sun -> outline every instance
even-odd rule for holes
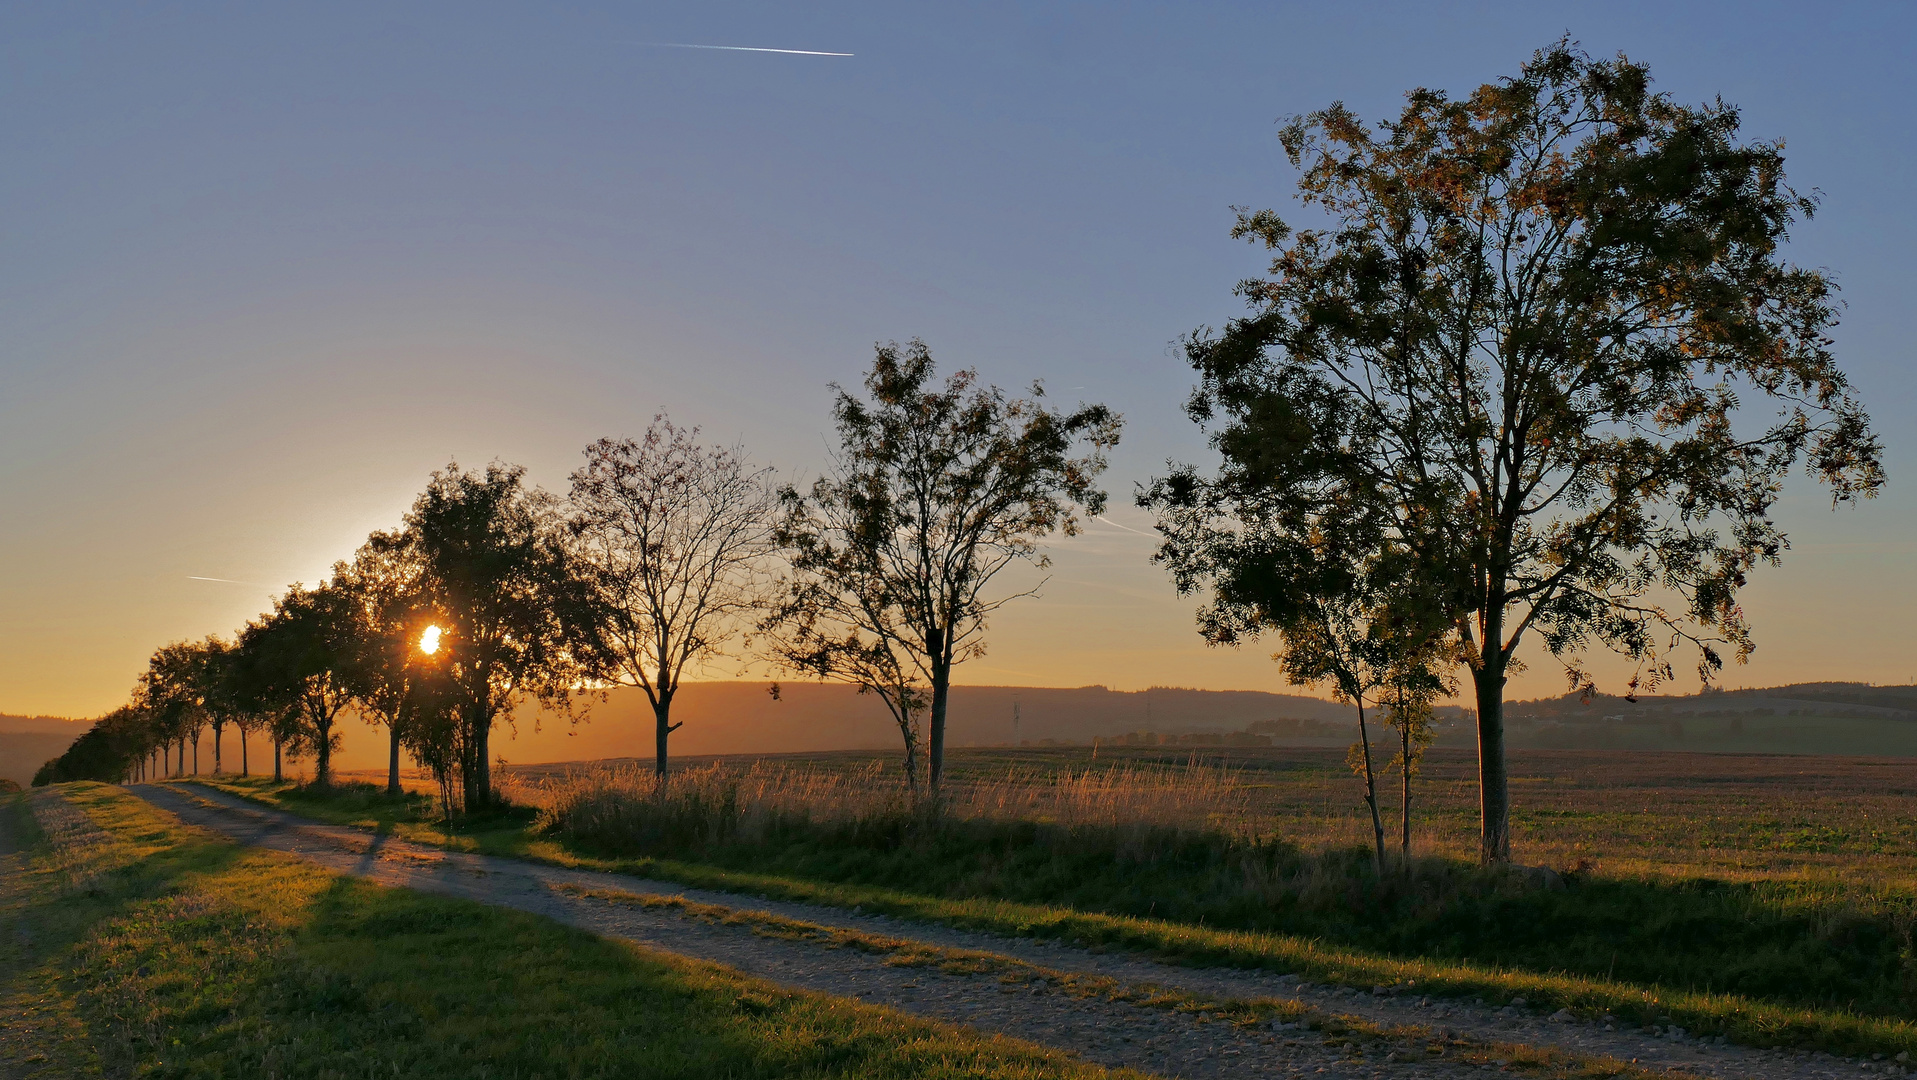
[[[419,640],[419,647],[421,652],[427,655],[433,655],[438,651],[442,630],[437,625],[430,625],[423,632]]]

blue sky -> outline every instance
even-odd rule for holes
[[[119,701],[148,651],[168,639],[231,630],[290,580],[314,580],[373,528],[392,524],[435,465],[506,458],[557,488],[589,439],[638,431],[661,407],[797,477],[821,463],[830,381],[856,381],[875,340],[923,336],[941,361],[1011,387],[1042,377],[1058,398],[1107,401],[1130,421],[1109,477],[1118,525],[1148,529],[1128,494],[1169,457],[1203,460],[1202,438],[1179,411],[1191,379],[1172,342],[1238,312],[1231,285],[1262,265],[1258,253],[1226,236],[1234,203],[1295,212],[1274,121],[1339,100],[1382,118],[1416,85],[1468,92],[1568,31],[1593,53],[1627,52],[1677,98],[1738,103],[1748,137],[1786,139],[1793,184],[1822,192],[1823,212],[1797,231],[1792,257],[1835,273],[1848,306],[1836,345],[1888,441],[1892,486],[1875,504],[1833,515],[1813,488],[1792,493],[1781,513],[1798,546],[1748,594],[1762,648],[1731,684],[1826,678],[1912,682],[1913,502],[1905,488],[1914,392],[1905,327],[1917,217],[1910,204],[1913,15],[1894,5],[684,5],[12,5],[0,14],[0,248],[0,711],[96,712]],[[1061,547],[1046,597],[1006,611],[970,682],[1281,688],[1262,654],[1207,651],[1137,533],[1105,525]],[[665,48],[663,42],[852,52],[823,57]],[[1560,679],[1540,660],[1516,689],[1556,693]]]

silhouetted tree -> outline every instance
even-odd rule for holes
[[[223,771],[222,740],[226,725],[240,723],[245,715],[244,703],[238,696],[238,688],[233,670],[235,662],[234,646],[217,636],[209,636],[196,646],[194,678],[197,682],[200,704],[213,735],[213,771],[216,776]],[[244,735],[242,731],[242,753],[244,758]]]
[[[1405,703],[1446,689],[1436,668],[1446,657],[1448,611],[1443,591],[1428,588],[1412,553],[1393,542],[1390,507],[1341,436],[1350,423],[1335,398],[1293,418],[1282,451],[1287,460],[1286,485],[1271,485],[1266,472],[1231,460],[1217,477],[1205,477],[1181,467],[1140,495],[1140,503],[1157,511],[1162,542],[1154,558],[1169,568],[1182,595],[1209,588],[1211,601],[1199,614],[1201,634],[1212,644],[1232,644],[1269,634],[1279,638],[1278,660],[1290,682],[1304,687],[1329,683],[1337,699],[1355,706],[1359,736],[1347,759],[1361,783],[1373,830],[1375,867],[1383,873],[1385,857],[1384,827],[1370,719],[1383,697]]]
[[[1023,592],[991,599],[985,595],[999,573],[1015,561],[1049,565],[1038,544],[1055,531],[1076,535],[1078,506],[1093,516],[1103,511],[1106,495],[1093,485],[1119,435],[1121,419],[1103,405],[1082,406],[1069,413],[1047,409],[1036,383],[1030,399],[1012,399],[996,387],[979,387],[975,371],[958,371],[940,387],[932,385],[933,362],[922,341],[879,347],[861,399],[835,386],[834,417],[840,439],[832,474],[817,480],[807,492],[784,488],[785,516],[777,537],[790,553],[793,578],[785,601],[766,625],[775,633],[774,658],[793,670],[850,681],[885,698],[907,732],[912,686],[929,688],[928,779],[933,791],[939,786],[952,667],[985,651],[981,634],[991,613]]]
[[[271,718],[276,738],[276,780],[279,768],[278,747],[284,745],[297,754],[311,753],[315,760],[314,784],[324,787],[333,782],[332,755],[340,744],[335,722],[353,698],[343,674],[358,633],[353,597],[345,590],[328,584],[309,589],[296,585],[276,600],[273,611],[248,625],[241,633],[240,649],[246,654],[248,691],[253,708]]]
[[[1835,311],[1829,278],[1779,258],[1789,227],[1814,205],[1785,184],[1781,144],[1738,142],[1738,112],[1721,103],[1689,108],[1651,91],[1647,68],[1624,59],[1595,60],[1565,42],[1537,53],[1517,77],[1483,86],[1462,101],[1418,89],[1397,119],[1374,129],[1341,105],[1292,120],[1281,133],[1304,199],[1331,217],[1330,227],[1294,233],[1272,212],[1241,213],[1235,232],[1275,251],[1269,276],[1239,286],[1255,314],[1186,342],[1201,381],[1190,406],[1230,466],[1277,491],[1290,486],[1301,429],[1336,401],[1346,446],[1392,513],[1391,541],[1417,553],[1424,576],[1448,589],[1459,651],[1475,685],[1481,765],[1482,858],[1510,858],[1502,696],[1515,653],[1534,631],[1577,686],[1591,684],[1578,659],[1594,643],[1636,658],[1651,685],[1670,676],[1670,656],[1688,641],[1706,680],[1721,666],[1726,645],[1741,662],[1754,646],[1737,595],[1754,566],[1777,561],[1786,541],[1770,512],[1789,471],[1800,461],[1842,501],[1873,494],[1882,482],[1879,444],[1828,347]],[[1738,407],[1753,398],[1777,409],[1769,419]]]
[[[333,586],[347,596],[351,631],[343,637],[339,661],[339,676],[364,718],[388,727],[388,793],[400,795],[400,753],[414,699],[413,684],[421,635],[435,620],[421,588],[419,569],[396,533],[375,533],[350,562],[334,565]]]
[[[140,706],[123,706],[97,721],[59,756],[43,764],[32,778],[32,786],[87,780],[112,783],[129,781],[154,742],[151,718]]]
[[[494,803],[489,744],[492,726],[528,696],[554,708],[566,709],[591,672],[585,653],[590,644],[592,604],[589,587],[576,572],[564,525],[552,496],[524,485],[521,467],[493,463],[483,473],[462,471],[456,464],[434,474],[391,541],[392,550],[417,569],[419,592],[441,621],[440,655],[435,664],[457,697],[458,747],[466,808],[479,810]]]
[[[1438,695],[1430,691],[1419,693],[1417,687],[1400,686],[1391,688],[1386,699],[1388,722],[1398,734],[1399,747],[1393,763],[1400,770],[1400,846],[1402,863],[1409,868],[1411,852],[1411,813],[1413,802],[1413,778],[1419,774],[1426,749],[1434,739],[1433,720],[1433,699]]]
[[[178,749],[176,773],[185,774],[188,742],[192,743],[193,773],[198,774],[197,746],[199,737],[210,719],[205,700],[208,685],[205,642],[174,642],[160,648],[150,657],[147,669],[139,678],[134,698],[164,743],[175,743]]]
[[[643,688],[655,714],[655,772],[661,780],[668,774],[668,737],[681,725],[670,722],[670,709],[685,671],[722,655],[728,643],[753,624],[770,597],[765,561],[772,548],[779,497],[769,481],[770,470],[752,467],[740,449],[697,443],[698,430],[681,430],[660,413],[641,439],[601,439],[585,449],[587,463],[571,475],[570,523],[582,569],[595,594],[599,669],[612,680]]]

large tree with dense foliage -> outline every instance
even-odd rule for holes
[[[585,449],[586,463],[572,474],[568,511],[581,571],[592,586],[597,607],[599,669],[611,680],[643,688],[654,711],[655,773],[667,777],[669,735],[679,727],[669,715],[684,672],[721,656],[732,641],[755,622],[771,591],[765,563],[772,548],[778,498],[767,469],[752,466],[739,448],[699,444],[697,430],[680,429],[661,413],[640,439],[600,439]]]
[[[911,705],[921,686],[929,704],[928,777],[934,791],[939,786],[951,673],[955,665],[984,652],[983,632],[990,614],[1019,594],[991,595],[998,574],[1017,561],[1047,565],[1038,543],[1056,531],[1072,536],[1078,529],[1077,507],[1098,515],[1107,497],[1094,483],[1119,435],[1121,419],[1102,404],[1066,411],[1045,407],[1042,386],[1034,385],[1031,398],[1012,398],[997,387],[979,385],[975,371],[960,371],[937,386],[932,358],[921,341],[879,347],[862,398],[838,388],[833,411],[839,437],[833,471],[804,491],[784,488],[785,514],[778,538],[789,549],[794,576],[788,599],[773,618],[775,657],[792,670],[848,681],[884,696],[910,737]]]
[[[1280,135],[1306,202],[1329,218],[1326,226],[1294,232],[1271,211],[1242,212],[1235,232],[1274,251],[1269,275],[1239,286],[1254,313],[1186,343],[1201,380],[1190,406],[1226,462],[1225,481],[1282,492],[1319,473],[1294,447],[1329,437],[1312,425],[1334,420],[1339,451],[1361,467],[1392,518],[1388,541],[1417,555],[1424,579],[1444,588],[1478,708],[1483,858],[1510,857],[1502,695],[1519,647],[1535,636],[1578,685],[1590,685],[1579,657],[1599,645],[1640,661],[1640,682],[1670,678],[1674,656],[1688,645],[1704,678],[1754,647],[1737,595],[1755,566],[1776,562],[1787,543],[1771,512],[1789,473],[1801,463],[1842,502],[1875,493],[1882,481],[1878,440],[1829,348],[1836,308],[1830,279],[1782,259],[1789,228],[1815,207],[1785,183],[1781,143],[1741,141],[1738,111],[1722,102],[1688,107],[1652,91],[1647,68],[1624,59],[1593,59],[1565,42],[1536,54],[1520,73],[1458,98],[1418,89],[1395,120],[1371,127],[1340,104],[1290,121]]]
[[[490,755],[490,732],[521,701],[531,697],[552,708],[566,709],[590,675],[592,596],[576,565],[556,499],[525,484],[521,467],[494,463],[477,473],[452,465],[436,473],[405,517],[403,529],[377,544],[411,565],[419,596],[440,626],[435,697],[459,724],[455,740],[466,808],[481,809],[494,803]]]

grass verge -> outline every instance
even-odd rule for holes
[[[1548,1012],[1562,1008],[1587,1018],[1609,1014],[1642,1025],[1676,1024],[1697,1035],[1721,1035],[1745,1045],[1814,1048],[1844,1054],[1917,1052],[1917,1026],[1902,1017],[1863,1013],[1843,1006],[1816,1006],[1770,1001],[1748,995],[1645,985],[1575,973],[1528,970],[1436,957],[1398,957],[1294,934],[1236,930],[998,898],[940,896],[875,885],[820,880],[789,874],[750,872],[679,859],[603,856],[531,832],[532,814],[524,809],[472,820],[448,831],[424,817],[431,809],[416,797],[393,801],[366,791],[324,792],[257,781],[202,781],[212,787],[329,822],[357,825],[424,843],[672,881],[694,887],[876,912],[992,933],[1064,940],[1092,948],[1126,948],[1190,966],[1216,965],[1284,971],[1318,982],[1364,987],[1383,986],[1438,996],[1477,997],[1496,1005],[1523,997],[1530,1008]]]
[[[245,849],[182,827],[112,786],[76,783],[62,792],[108,834],[86,850],[84,867],[59,859],[22,824],[19,795],[0,808],[0,822],[26,857],[0,916],[33,939],[33,948],[9,952],[0,995],[38,994],[69,1021],[41,1032],[29,1076],[278,1077],[416,1076],[421,1077],[804,1076],[1083,1078],[1121,1075],[1013,1040],[981,1037],[854,1002],[785,990],[714,965],[678,960],[601,939],[531,915],[345,879],[276,853]]]

